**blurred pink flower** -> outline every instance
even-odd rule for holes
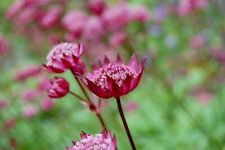
[[[4,55],[8,53],[10,49],[10,46],[6,38],[4,37],[3,36],[0,32],[0,55]]]
[[[74,10],[72,11],[67,12],[65,16],[63,17],[62,22],[63,27],[78,37],[80,36],[83,31],[83,28],[86,23],[87,17],[82,11]]]
[[[41,103],[41,107],[44,111],[48,111],[48,110],[52,109],[52,108],[54,104],[53,100],[48,98],[44,99]]]
[[[77,66],[79,63],[80,62],[79,59],[83,52],[83,46],[79,44],[69,43],[64,42],[66,43],[61,43],[53,47],[51,51],[49,53],[47,57],[47,63],[42,66],[48,70],[46,71],[57,73],[62,73],[68,69],[70,69]]]
[[[125,26],[129,23],[130,19],[130,10],[127,5],[123,4],[115,6],[114,6],[107,9],[106,9],[102,15],[102,19],[105,27],[111,31],[112,30],[116,30],[116,31],[124,29]]]
[[[199,49],[203,47],[206,41],[205,38],[201,35],[197,35],[193,37],[192,37],[190,41],[190,47],[194,49]]]
[[[88,3],[88,7],[90,11],[91,12],[96,15],[101,15],[104,11],[106,9],[106,5],[104,0],[89,0]]]
[[[43,17],[41,21],[41,25],[44,27],[49,28],[51,28],[57,25],[58,22],[63,11],[62,7],[58,6],[56,6],[54,7],[47,11],[47,12]]]
[[[9,19],[13,17],[19,13],[24,7],[26,3],[25,2],[24,0],[17,0],[14,4],[13,3],[9,9],[8,9],[6,13],[6,17]]]
[[[10,103],[6,100],[2,99],[0,101],[0,110],[6,108],[9,104]]]
[[[46,77],[43,77],[42,75],[42,77],[38,79],[37,88],[36,89],[41,92],[41,91],[45,91],[49,88],[50,84],[50,80]]]
[[[23,108],[23,116],[28,119],[32,118],[33,117],[37,114],[38,110],[36,106],[32,105],[25,105]]]
[[[89,17],[87,21],[86,20],[86,24],[84,24],[83,35],[82,33],[82,38],[88,42],[86,43],[91,42],[97,42],[101,40],[104,34],[104,30],[103,25],[100,18],[98,17]]]
[[[28,89],[22,92],[22,98],[25,102],[29,102],[34,100],[40,95],[36,90],[32,90]]]
[[[125,107],[125,110],[128,112],[133,112],[137,110],[138,108],[138,103],[133,101],[129,102],[128,102]]]
[[[92,92],[99,97],[107,99],[111,97],[119,98],[120,97],[127,94],[136,88],[142,76],[145,60],[142,61],[141,64],[138,64],[136,56],[133,56],[130,61],[129,65],[125,65],[122,61],[118,55],[116,63],[111,63],[107,57],[105,57],[104,62],[105,63],[98,68],[96,67],[92,73],[88,73],[84,79],[82,80],[86,87]]]
[[[180,16],[183,16],[188,15],[193,12],[197,10],[205,9],[206,8],[208,4],[207,0],[179,0],[178,6],[177,7],[177,11]]]
[[[10,129],[14,127],[16,124],[16,119],[14,118],[8,118],[4,123],[3,130],[6,132]]]
[[[221,48],[212,48],[210,52],[210,53],[214,59],[215,59],[225,67],[225,50]]]
[[[117,144],[116,137],[114,136],[112,137],[111,133],[108,131],[102,131],[101,134],[90,135],[84,132],[81,133],[81,140],[76,142],[73,142],[74,145],[71,147],[67,147],[66,150],[89,150],[87,149],[94,150],[117,150]]]
[[[110,37],[109,42],[111,46],[115,48],[119,47],[125,43],[126,39],[126,34],[123,32],[117,32],[113,33]]]
[[[196,93],[196,98],[197,96],[198,101],[204,104],[206,104],[213,99],[213,94],[210,92],[206,90],[201,90]]]
[[[49,42],[53,45],[57,45],[56,44],[60,43],[60,37],[56,34],[52,33],[54,34],[50,34],[48,37]]]
[[[51,85],[50,86],[48,90],[48,96],[51,98],[59,98],[63,97],[68,94],[69,90],[70,90],[70,86],[69,84],[64,78],[60,77],[54,77],[50,82]]]
[[[24,81],[31,77],[35,76],[41,73],[42,69],[41,66],[33,65],[31,66],[30,66],[16,73],[15,79],[18,81]]]
[[[141,23],[148,21],[150,18],[150,13],[148,9],[149,8],[147,8],[143,6],[136,6],[138,7],[131,8],[130,13],[130,19],[134,21],[143,22]]]

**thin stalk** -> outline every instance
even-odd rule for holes
[[[94,108],[92,110],[96,115],[98,119],[101,124],[103,129],[107,130],[107,128],[103,119],[103,118],[99,112],[96,108],[96,107],[92,101],[91,100],[88,94],[81,83],[77,76],[74,74],[72,70],[71,71],[73,74],[81,90],[85,96],[88,102],[87,103],[91,105],[89,106],[94,106]],[[76,97],[79,95],[75,94],[78,95]]]
[[[78,99],[83,102],[85,102],[85,101],[82,97],[75,93],[71,91],[69,91],[69,93]]]
[[[136,147],[132,137],[128,126],[125,118],[125,115],[124,115],[121,103],[120,98],[116,98],[118,108],[120,115],[121,118],[125,129],[127,135],[132,148],[132,150],[136,150]]]

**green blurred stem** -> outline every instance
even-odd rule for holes
[[[127,123],[127,122],[125,118],[125,117],[121,103],[121,102],[120,98],[116,98],[118,108],[120,115],[121,118],[125,129],[127,135],[132,148],[132,150],[136,150],[136,146],[135,145],[128,126]]]

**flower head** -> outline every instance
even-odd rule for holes
[[[136,55],[135,57],[134,55],[130,61],[129,65],[125,65],[121,60],[119,56],[118,55],[116,63],[111,63],[107,57],[105,57],[104,64],[99,68],[95,68],[93,72],[88,74],[87,75],[82,81],[88,89],[96,95],[103,98],[108,98],[113,97],[118,98],[123,95],[128,94],[128,93],[136,88],[141,78],[143,72],[144,64],[145,60],[143,60],[141,64],[138,67],[137,59]]]
[[[68,94],[69,90],[70,89],[69,84],[64,78],[60,77],[56,77],[54,78],[50,81],[50,85],[48,91],[48,96],[51,98],[59,98],[63,97]]]
[[[74,143],[73,147],[67,147],[67,150],[117,150],[117,144],[115,136],[113,138],[110,132],[102,131],[101,134],[90,135],[84,132],[81,133],[81,140],[78,142],[72,142]]]
[[[70,43],[65,43],[67,42],[56,45],[51,51],[50,51],[47,57],[47,62],[44,66],[48,71],[56,73],[61,73],[68,69],[69,69],[76,66],[79,62],[79,58],[81,55],[83,51],[83,49],[82,45]]]

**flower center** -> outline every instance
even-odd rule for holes
[[[123,83],[128,77],[132,77],[133,78],[137,77],[137,73],[132,67],[122,64],[113,64],[109,63],[109,64],[105,66],[94,71],[92,76],[90,80],[99,86],[102,86],[100,87],[108,89],[109,87],[108,88],[107,78],[111,78],[119,87],[121,87]]]

